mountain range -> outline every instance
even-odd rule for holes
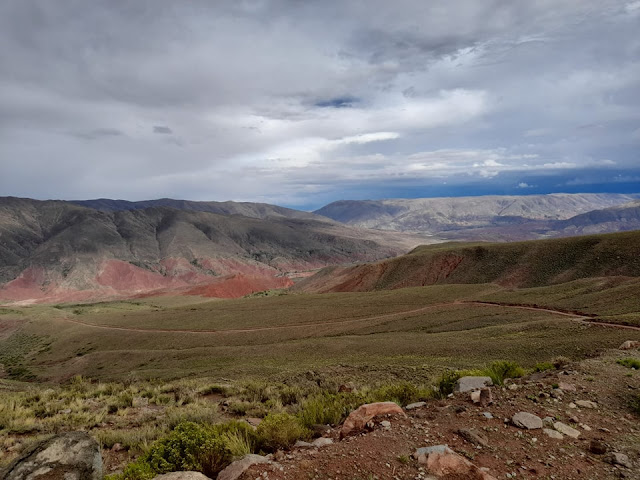
[[[11,197],[0,198],[0,300],[12,302],[54,302],[104,299],[168,293],[193,294],[218,297],[237,297],[261,290],[290,287],[296,278],[309,276],[322,267],[375,261],[400,255],[419,245],[452,240],[519,240],[640,229],[640,203],[635,195],[601,194],[554,194],[517,197],[481,197],[335,202],[312,213],[261,203],[205,202],[165,199],[138,202],[104,199],[77,201],[43,201]]]
[[[640,223],[638,195],[613,194],[550,194],[546,195],[467,197],[346,201],[334,202],[315,211],[315,213],[352,226],[435,235],[442,239],[520,240],[573,235],[585,233],[601,233],[640,228]]]
[[[115,203],[96,201],[99,206],[110,205],[110,209],[97,209],[63,201],[41,201],[8,197],[0,200],[0,299],[28,301],[35,300],[66,301],[127,296],[153,291],[176,290],[190,291],[190,287],[199,286],[195,293],[213,296],[240,296],[254,291],[291,286],[291,274],[313,270],[327,265],[374,260],[397,255],[420,243],[420,239],[391,232],[370,231],[343,225],[312,214],[270,206],[224,203],[218,207],[208,203],[210,210],[226,210],[226,215],[204,210],[185,209],[163,206],[117,209]]]

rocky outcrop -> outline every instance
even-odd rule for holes
[[[379,403],[366,404],[361,406],[352,412],[345,421],[340,432],[340,437],[342,438],[362,431],[370,420],[379,415],[390,414],[396,414],[402,416],[406,416],[406,415],[400,406],[393,402],[377,402]]]
[[[85,432],[71,432],[52,437],[37,444],[10,465],[0,476],[3,480],[102,480],[103,476],[102,461],[99,444]]]

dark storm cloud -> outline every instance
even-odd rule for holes
[[[79,0],[5,0],[0,6],[0,194],[63,198],[100,197],[138,198],[163,197],[252,200],[311,205],[365,191],[369,197],[413,195],[419,191],[457,192],[467,184],[480,192],[594,188],[593,180],[603,179],[613,189],[628,188],[640,174],[640,0],[588,2],[577,0],[526,2],[461,0],[452,2],[397,1],[327,2],[268,1],[206,2]],[[180,138],[173,134],[173,125],[180,125]]]

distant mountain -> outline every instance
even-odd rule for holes
[[[567,236],[580,235],[598,233],[604,233],[614,231],[627,231],[640,229],[640,201],[635,201],[628,204],[613,207],[600,210],[596,210],[575,216],[569,219],[557,222],[553,225],[553,229],[557,231],[558,235]]]
[[[315,213],[349,225],[376,229],[434,234],[446,233],[456,237],[452,232],[460,231],[462,237],[468,233],[472,239],[479,235],[473,233],[473,229],[485,229],[515,227],[536,222],[550,222],[563,220],[595,210],[619,206],[637,199],[639,195],[605,194],[551,194],[547,195],[459,197],[447,198],[397,199],[370,201],[340,201],[332,203],[314,212]],[[523,230],[529,235],[531,228],[553,229],[555,225],[539,223],[535,225],[529,225]],[[517,230],[512,229],[508,238],[518,237]],[[500,239],[500,229],[495,232]]]
[[[115,296],[128,296],[164,289],[187,289],[195,285],[214,285],[209,293],[215,296],[217,291],[225,291],[224,296],[239,296],[253,291],[292,285],[287,273],[305,271],[333,264],[375,260],[405,252],[420,242],[396,234],[363,230],[338,224],[313,215],[260,204],[223,204],[230,210],[248,212],[254,216],[229,215],[159,206],[144,208],[123,208],[126,204],[104,200],[100,210],[65,201],[41,201],[7,197],[0,199],[0,299],[66,301]],[[233,291],[218,284],[233,278]],[[208,293],[200,287],[197,293]]]
[[[116,211],[137,210],[155,207],[168,207],[183,210],[206,212],[224,215],[242,215],[248,217],[262,219],[276,217],[307,219],[317,219],[315,215],[311,213],[263,203],[237,202],[230,201],[224,202],[208,202],[181,200],[165,198],[161,199],[132,202],[124,200],[100,199],[72,201],[70,203],[102,211]]]
[[[495,283],[508,287],[532,287],[556,284],[586,278],[619,276],[624,277],[640,277],[640,230],[620,233],[509,243],[448,243],[418,247],[408,254],[396,258],[347,267],[328,267],[297,284],[294,288],[302,291],[316,293],[384,290],[438,284],[462,284]]]

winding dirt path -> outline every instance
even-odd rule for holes
[[[492,302],[458,300],[453,302],[432,304],[422,308],[381,315],[352,319],[331,321],[312,324],[308,323],[280,325],[274,326],[236,329],[212,330],[172,329],[136,328],[132,327],[114,326],[99,324],[93,324],[68,317],[61,317],[62,320],[87,327],[104,329],[146,333],[168,333],[175,334],[179,333],[194,334],[227,334],[248,333],[296,328],[303,328],[327,326],[391,319],[395,317],[417,314],[436,308],[465,305],[506,308],[543,312],[569,317],[573,320],[582,324],[621,329],[640,331],[640,327],[595,321],[594,317],[583,314],[567,312],[550,308],[525,305],[504,304]]]

